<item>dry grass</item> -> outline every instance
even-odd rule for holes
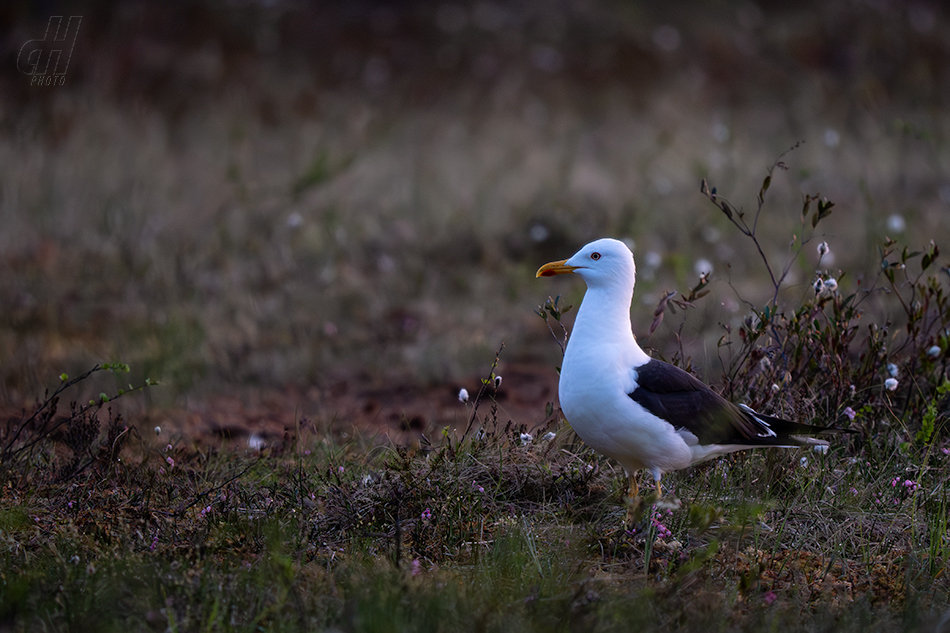
[[[63,470],[83,448],[64,435],[50,434],[32,456],[4,461],[0,526],[3,536],[2,618],[19,631],[43,624],[56,630],[94,625],[100,630],[254,630],[511,630],[625,630],[635,623],[641,630],[702,629],[806,631],[834,630],[929,630],[947,605],[946,456],[917,473],[916,488],[890,485],[895,466],[887,459],[856,468],[847,465],[876,451],[900,450],[880,437],[873,445],[841,443],[829,453],[768,451],[736,456],[667,477],[670,494],[682,500],[682,507],[654,506],[633,529],[624,529],[623,478],[611,464],[580,444],[567,426],[535,428],[531,439],[487,414],[481,421],[485,431],[466,438],[450,433],[436,443],[405,447],[331,439],[296,441],[249,454],[220,453],[132,433],[122,456],[92,460],[86,468]],[[905,463],[919,463],[921,453],[903,451]],[[90,454],[100,455],[95,438],[87,442]]]

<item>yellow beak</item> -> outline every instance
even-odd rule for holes
[[[566,260],[560,260],[545,264],[537,271],[536,278],[543,277],[547,277],[557,275],[573,273],[579,267],[566,265]]]

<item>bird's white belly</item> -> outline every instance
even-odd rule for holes
[[[595,450],[618,461],[629,473],[642,468],[648,468],[657,476],[665,472],[687,467],[692,462],[692,452],[683,439],[669,423],[652,415],[627,395],[634,385],[633,372],[621,368],[628,366],[622,359],[605,365],[569,361],[576,360],[569,357],[565,359],[559,386],[559,396],[561,408],[566,418],[580,438]]]

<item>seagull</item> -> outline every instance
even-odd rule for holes
[[[621,463],[629,481],[629,523],[640,497],[635,475],[641,469],[648,469],[656,482],[657,499],[662,499],[661,476],[731,452],[758,447],[826,446],[829,442],[808,436],[835,430],[806,425],[758,413],[747,406],[733,404],[686,371],[649,356],[638,344],[631,328],[630,310],[635,282],[635,263],[631,250],[621,241],[607,238],[588,243],[569,259],[547,263],[538,270],[535,278],[576,273],[588,286],[566,347],[559,380],[558,393],[562,412],[580,438],[598,452]]]

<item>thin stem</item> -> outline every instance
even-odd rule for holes
[[[53,393],[36,409],[32,415],[20,424],[14,434],[3,448],[2,455],[15,454],[21,451],[10,452],[11,448],[18,438],[23,430],[39,416],[65,389],[84,380],[94,373],[102,369],[101,365],[97,364],[91,369],[79,376],[70,380],[62,382]],[[59,427],[61,425],[57,425],[54,429]]]

